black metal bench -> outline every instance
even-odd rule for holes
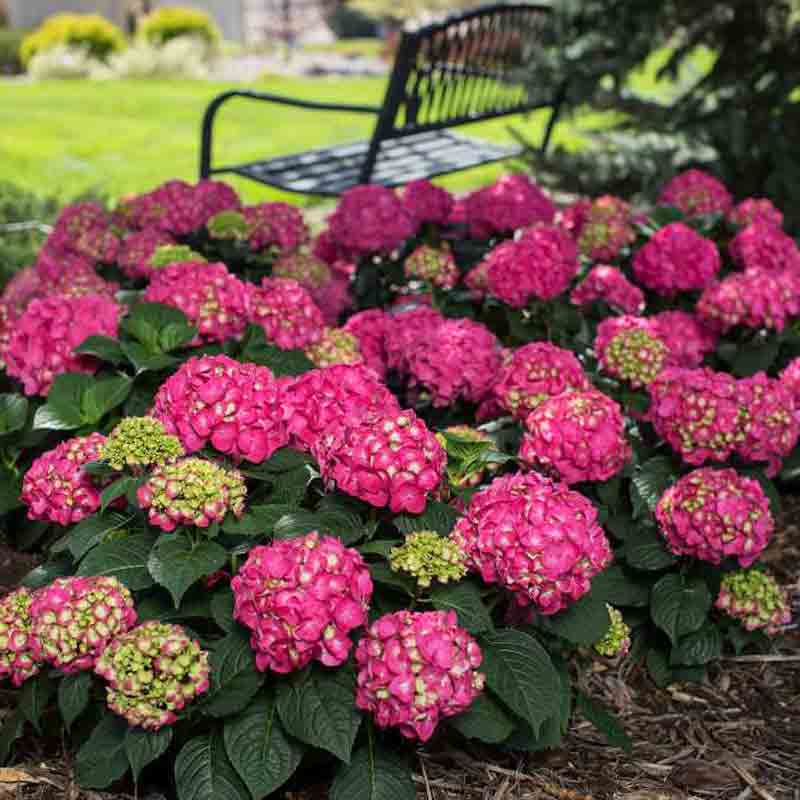
[[[542,50],[552,11],[544,5],[492,5],[403,34],[382,106],[319,103],[247,90],[228,91],[214,98],[206,110],[202,126],[200,178],[222,173],[234,173],[287,191],[335,197],[354,185],[373,182],[392,187],[414,180],[448,173],[518,155],[523,148],[496,144],[454,133],[449,128],[546,107],[552,108],[541,147],[546,150],[564,94],[564,87],[543,87],[536,96],[531,89],[531,71]],[[212,166],[213,123],[219,108],[231,98],[245,98],[322,111],[365,113],[378,116],[371,140],[317,149],[272,159],[225,166]]]

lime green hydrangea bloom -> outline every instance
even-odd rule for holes
[[[112,468],[120,471],[127,468],[139,469],[163,464],[184,455],[184,450],[177,437],[168,434],[160,421],[149,417],[130,417],[124,419],[114,428],[101,449],[101,458],[109,463]]]
[[[185,245],[162,245],[157,248],[148,261],[149,266],[155,269],[163,268],[175,263],[186,262],[206,262],[206,259],[200,254]]]
[[[408,573],[416,579],[420,587],[428,588],[434,580],[444,583],[461,580],[467,573],[466,554],[452,541],[432,531],[419,531],[408,535],[403,545],[392,549],[390,553],[390,565],[394,571]]]
[[[219,212],[208,221],[206,226],[210,236],[215,239],[243,240],[248,237],[250,230],[244,215],[240,212],[232,210],[227,210]]]
[[[768,635],[774,635],[791,622],[791,609],[788,594],[771,575],[757,568],[740,570],[727,574],[722,581],[719,595],[715,603],[716,607],[735,619],[739,620],[745,629],[749,631],[761,630]]]
[[[630,648],[630,637],[631,629],[624,621],[621,612],[610,605],[607,606],[610,622],[609,628],[603,638],[594,645],[595,650],[601,655],[609,658],[627,655]]]

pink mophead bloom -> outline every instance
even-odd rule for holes
[[[727,218],[732,225],[743,228],[755,223],[765,223],[780,228],[783,223],[783,213],[773,205],[771,201],[765,198],[758,198],[750,197],[740,202],[728,213]]]
[[[448,222],[455,201],[452,195],[445,189],[437,186],[426,179],[420,179],[408,183],[404,188],[402,194],[402,201],[405,208],[419,225],[428,223],[443,225]]]
[[[597,391],[565,393],[545,400],[527,418],[519,456],[527,463],[541,467],[569,485],[586,481],[606,481],[618,473],[631,460],[632,452],[625,434],[625,421],[620,407],[614,400]]]
[[[395,397],[368,367],[361,365],[337,365],[309,371],[298,377],[287,381],[284,388],[284,401],[289,411],[286,418],[290,446],[301,450],[310,451],[324,430],[329,426],[335,427],[347,419],[351,421],[359,417],[377,413],[399,412],[400,408]]]
[[[466,197],[462,213],[470,231],[471,238],[482,239],[489,238],[496,234],[509,233],[538,223],[551,224],[556,216],[556,207],[540,187],[524,175],[510,175],[502,178],[492,185],[479,189]]]
[[[523,308],[531,299],[551,300],[566,290],[578,271],[579,264],[577,247],[569,235],[555,225],[542,225],[527,230],[519,239],[501,243],[488,254],[488,281],[490,293],[514,308]]]
[[[445,407],[459,400],[477,404],[486,397],[497,378],[497,374],[501,366],[501,349],[499,341],[487,327],[480,323],[467,319],[451,319],[441,323],[430,338],[422,339],[416,348],[409,353],[408,366],[410,385],[429,395],[434,407]]]
[[[604,195],[593,200],[581,199],[560,213],[558,219],[558,225],[573,237],[577,243],[582,255],[593,261],[614,261],[621,251],[635,240],[636,236],[633,226],[633,215],[629,204],[617,197],[610,195]]]
[[[740,475],[733,469],[700,468],[684,476],[664,492],[656,507],[656,518],[670,550],[677,555],[686,555],[717,565],[725,558],[735,558],[741,566],[749,566],[757,559],[772,537],[774,525],[767,498],[758,481]]]
[[[251,646],[256,655],[258,670],[287,673],[298,670],[315,660],[328,667],[338,666],[346,661],[352,646],[351,632],[366,624],[373,586],[369,571],[359,551],[344,546],[339,539],[313,531],[300,538],[274,541],[271,545],[254,547],[230,585],[234,594],[234,619],[251,630]]]
[[[33,649],[36,660],[44,661],[66,673],[70,673],[93,668],[97,660],[113,639],[129,630],[135,624],[137,616],[130,591],[114,576],[56,578],[48,587],[36,591],[30,609],[33,628]]]
[[[87,259],[93,265],[99,263],[109,264],[115,262],[119,249],[119,239],[111,229],[111,218],[102,207],[95,203],[87,202],[67,205],[59,215],[50,234],[45,242],[44,249],[56,255],[73,255]]]
[[[720,254],[714,242],[705,238],[683,223],[677,222],[667,225],[656,232],[646,244],[638,250],[632,261],[632,268],[635,280],[642,285],[660,295],[669,296],[681,291],[702,290],[714,280],[721,266]]]
[[[154,620],[146,622],[115,638],[102,653],[95,666],[95,672],[107,681],[107,705],[115,713],[121,716],[132,726],[154,731],[177,721],[177,713],[200,695],[208,691],[210,684],[209,653],[201,649],[199,642],[191,638],[183,627]]]
[[[337,267],[346,266],[343,262],[336,262],[333,268],[333,276],[328,282],[312,292],[312,297],[322,313],[324,321],[327,326],[334,326],[338,324],[344,312],[353,307],[353,299],[350,293],[350,276],[336,269]]]
[[[400,246],[416,232],[417,223],[394,192],[380,185],[364,185],[351,188],[342,195],[336,209],[329,219],[330,233],[336,243],[346,250],[361,255],[389,253]]]
[[[597,519],[597,511],[589,500],[563,483],[554,482],[534,472],[501,476],[473,496],[464,516],[458,520],[450,537],[468,554],[468,564],[486,583],[499,585],[511,592],[516,604],[522,607],[533,605],[541,614],[550,615],[570,606],[589,591],[591,579],[612,562],[611,547]]]
[[[645,308],[645,297],[641,289],[630,282],[618,268],[607,265],[597,265],[590,270],[586,276],[572,291],[570,295],[570,301],[573,305],[582,306],[587,306],[596,301],[602,301],[612,308],[627,314],[641,314]]]
[[[710,461],[725,462],[746,437],[747,414],[742,402],[742,395],[736,380],[731,375],[706,368],[691,369],[666,367],[648,387],[651,401],[648,417],[657,432],[688,464],[698,466]]]
[[[713,284],[704,291],[697,303],[696,313],[709,326],[724,333],[737,326],[755,329],[767,328],[781,332],[788,322],[800,315],[800,271],[787,269],[774,272],[750,272],[730,274],[721,281]]]
[[[18,313],[12,305],[4,301],[0,300],[0,369],[5,369],[5,351],[8,347],[16,324]]]
[[[310,291],[319,290],[332,280],[331,269],[328,264],[307,251],[289,251],[279,256],[272,265],[272,277],[293,279]]]
[[[783,461],[794,449],[800,435],[800,423],[792,391],[781,380],[769,378],[765,373],[761,372],[753,376],[739,381],[740,402],[747,411],[746,437],[738,443],[736,452],[744,460],[750,462],[765,462],[767,475],[774,478],[780,471]]]
[[[654,380],[668,362],[668,349],[649,318],[627,316],[611,317],[602,320],[598,326],[594,348],[603,371],[634,388],[645,386]]]
[[[743,269],[750,272],[775,272],[790,269],[796,272],[800,271],[800,249],[794,239],[782,231],[780,227],[765,222],[755,222],[741,230],[729,243],[729,252],[734,261]]]
[[[248,242],[252,251],[258,252],[270,247],[275,247],[282,253],[293,252],[310,241],[309,230],[301,212],[297,207],[283,202],[268,202],[242,208],[242,212],[248,228]]]
[[[0,300],[9,306],[18,314],[22,313],[33,299],[43,295],[45,282],[35,264],[15,272],[3,289]]]
[[[350,317],[343,326],[344,330],[352,334],[358,339],[360,351],[364,359],[364,363],[374,371],[378,377],[383,378],[387,371],[387,358],[385,346],[388,327],[391,323],[391,317],[381,309],[368,309],[357,313]]]
[[[161,385],[155,397],[150,414],[163,423],[167,432],[178,437],[187,453],[193,453],[208,445],[237,462],[244,460],[259,464],[289,442],[285,422],[288,412],[280,386],[268,367],[239,362],[224,355],[195,357],[187,361]]]
[[[793,399],[794,403],[795,413],[800,417],[800,356],[791,361],[779,375],[779,379],[789,391]]]
[[[426,244],[421,244],[406,259],[404,263],[404,271],[407,278],[425,281],[433,286],[448,289],[453,288],[459,280],[460,273],[451,251],[447,246],[437,248]]]
[[[260,288],[253,286],[248,290],[248,320],[262,327],[267,340],[282,349],[303,349],[319,341],[324,325],[322,313],[313,300],[309,292],[295,280],[287,278],[268,278],[264,277]]]
[[[778,634],[792,622],[792,606],[788,591],[780,586],[772,575],[756,567],[727,573],[723,576],[715,607],[730,617],[739,621],[747,631],[761,631],[770,637]]]
[[[678,209],[690,217],[714,213],[727,213],[731,210],[733,203],[731,195],[722,182],[710,175],[698,169],[690,169],[675,176],[663,187],[658,199],[658,204],[664,206],[671,206]]]
[[[100,508],[102,487],[83,469],[86,464],[101,459],[106,437],[96,432],[86,436],[73,438],[65,441],[38,457],[26,472],[22,483],[21,500],[27,506],[29,519],[46,521],[63,526],[74,524],[88,517]]]
[[[305,350],[306,357],[318,368],[328,367],[338,365],[355,365],[364,363],[364,358],[360,351],[358,338],[353,334],[340,327],[324,327],[316,342],[308,346]]]
[[[171,235],[156,228],[149,228],[128,234],[122,241],[117,261],[119,266],[127,276],[133,279],[149,277],[154,270],[150,263],[151,258],[159,247],[173,245],[177,243]]]
[[[18,687],[28,679],[39,673],[40,665],[34,653],[33,630],[30,608],[33,601],[33,594],[26,588],[22,587],[4,596],[0,601],[0,679],[9,678],[13,686]]]
[[[75,355],[73,350],[89,336],[100,335],[116,338],[122,307],[106,296],[96,295],[69,297],[58,295],[32,301],[18,319],[4,355],[8,375],[21,381],[26,395],[47,395],[56,376],[66,372],[95,373],[100,363],[92,357]]]
[[[388,506],[393,513],[420,513],[424,510],[428,496],[437,489],[443,478],[447,457],[437,438],[411,410],[392,411],[363,416],[358,414],[354,420],[346,419],[327,428],[312,447],[312,453],[318,462],[323,480],[330,487],[336,485],[339,490],[379,508]]]
[[[493,388],[494,395],[501,406],[520,420],[524,420],[531,411],[547,398],[569,391],[587,391],[590,387],[589,380],[576,356],[571,352],[546,342],[534,342],[511,351],[506,355],[496,383]]]
[[[248,285],[230,273],[225,264],[190,261],[173,263],[156,271],[144,293],[144,301],[164,304],[180,309],[198,330],[198,342],[223,342],[228,339],[241,337],[248,323]]]
[[[478,670],[482,661],[482,654],[477,643],[466,630],[458,626],[456,613],[452,611],[415,612],[404,610],[379,617],[371,626],[367,635],[361,639],[356,651],[357,673],[356,707],[371,713],[379,728],[396,727],[404,737],[425,742],[431,738],[440,720],[465,712],[483,689],[485,677]]]
[[[402,375],[408,374],[410,358],[420,344],[432,337],[437,328],[446,320],[439,312],[425,305],[394,312],[388,316],[384,341],[387,369],[396,371]]]
[[[714,353],[719,336],[701,320],[697,315],[678,310],[669,310],[658,313],[648,319],[656,335],[668,348],[666,365],[691,368],[699,367],[707,354]]]

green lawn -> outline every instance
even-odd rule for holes
[[[90,188],[115,196],[144,191],[169,178],[197,179],[199,126],[204,107],[214,95],[232,86],[223,83],[140,81],[119,82],[61,81],[35,83],[4,81],[0,83],[0,180],[10,180],[41,193],[69,198]],[[241,161],[368,137],[373,119],[362,115],[326,114],[244,101],[233,101],[219,115],[217,158]],[[292,79],[269,76],[254,88],[306,98],[355,103],[380,103],[385,85],[383,79]],[[511,141],[508,125],[514,125],[529,138],[537,142],[546,120],[546,112],[524,118],[509,118],[471,126],[475,134],[500,141]],[[603,124],[602,115],[588,115],[556,127],[556,140],[568,147],[581,146],[580,130]],[[455,190],[467,190],[493,179],[504,167],[492,165],[449,177],[441,182]],[[248,201],[275,199],[279,193],[251,182],[228,176]]]

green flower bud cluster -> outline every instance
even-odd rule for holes
[[[250,230],[249,226],[243,214],[240,212],[232,210],[226,210],[218,213],[209,220],[206,227],[212,239],[243,240],[248,238]]]
[[[363,357],[360,351],[358,339],[351,333],[340,328],[329,327],[324,329],[320,341],[306,349],[305,354],[315,366],[319,368],[341,364],[356,364],[363,363]]]
[[[112,468],[119,471],[130,468],[135,471],[152,466],[161,465],[184,455],[184,450],[178,438],[166,432],[163,423],[151,417],[130,417],[122,420],[109,435],[101,450],[101,458],[108,462]]]
[[[631,644],[630,637],[631,629],[624,621],[621,612],[611,606],[607,605],[610,622],[610,626],[603,638],[594,645],[595,650],[601,655],[610,658],[618,656],[623,657],[628,653]]]
[[[774,635],[791,622],[791,610],[787,592],[781,588],[773,577],[760,569],[755,568],[736,571],[728,574],[723,578],[719,594],[715,604],[717,608],[739,621],[747,631],[762,630],[768,635]]]
[[[127,633],[116,638],[105,650],[95,666],[95,672],[109,682],[107,702],[110,709],[126,719],[130,725],[143,727],[148,730],[156,730],[177,720],[177,711],[209,689],[209,674],[208,653],[179,626],[150,621],[136,627]]]
[[[206,259],[200,254],[185,245],[162,245],[157,248],[151,256],[148,263],[151,268],[158,269],[180,262],[206,262]]]
[[[632,329],[623,331],[613,338],[608,345],[605,355],[605,360],[611,373],[635,387],[645,386],[654,380],[664,367],[668,353],[667,346],[659,339],[642,329]]]
[[[390,565],[394,571],[408,573],[416,579],[420,587],[428,588],[434,580],[444,583],[461,580],[467,573],[466,555],[454,542],[432,531],[419,531],[408,535],[403,545],[392,549],[390,553]]]

